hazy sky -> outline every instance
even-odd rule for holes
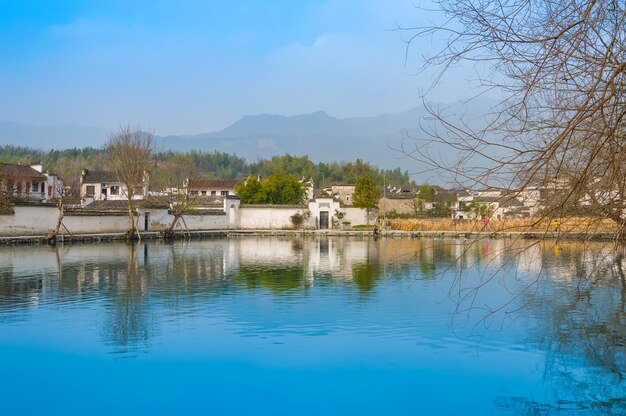
[[[419,67],[419,54],[432,46],[425,40],[414,46],[405,67],[405,32],[392,30],[399,24],[406,26],[424,24],[425,17],[412,0],[144,0],[69,1],[59,0],[0,0],[0,120],[39,124],[77,124],[110,128],[122,123],[142,124],[160,135],[207,132],[222,129],[244,114],[274,113],[290,115],[323,110],[337,117],[362,116],[400,112],[419,105],[419,93],[429,80],[428,74],[410,75]],[[466,78],[461,72],[454,82],[448,82],[433,98],[450,102],[467,95]]]

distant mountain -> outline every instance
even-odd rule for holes
[[[288,116],[269,114],[247,115],[221,131],[191,135],[155,136],[159,148],[167,150],[187,151],[193,149],[209,151],[217,150],[241,156],[251,161],[261,158],[269,158],[278,154],[307,155],[314,161],[353,161],[358,158],[383,168],[400,168],[410,172],[421,171],[423,167],[399,150],[404,143],[409,149],[416,144],[414,139],[426,136],[419,127],[431,117],[423,106],[397,114],[389,114],[370,117],[335,118],[322,111],[304,115]],[[0,144],[22,145],[44,150],[91,146],[98,147],[104,144],[109,134],[105,129],[72,125],[38,126],[0,121]],[[485,114],[494,102],[487,99],[473,100],[471,105],[456,103],[438,106],[451,118],[463,118],[482,123],[480,115]],[[429,153],[452,157],[447,147],[430,145]]]
[[[109,133],[107,130],[95,127],[89,127],[74,125],[61,125],[43,126],[2,121],[0,121],[0,145],[7,145],[26,146],[41,150],[60,149],[79,147],[101,147],[105,142]]]
[[[352,161],[359,158],[384,168],[399,168],[412,172],[422,170],[415,160],[398,150],[404,145],[406,150],[418,143],[413,139],[425,136],[420,126],[431,117],[425,107],[418,107],[402,113],[382,115],[371,117],[335,118],[322,111],[304,115],[288,116],[271,114],[247,115],[221,131],[194,135],[184,135],[157,137],[163,148],[182,151],[194,149],[213,151],[217,150],[236,154],[250,160],[288,153],[294,155],[308,155],[313,161]],[[436,106],[445,110],[445,114],[452,118],[464,118],[481,125],[481,117],[495,103],[487,98],[472,101],[471,106],[460,103]],[[433,154],[451,157],[450,150],[442,146],[433,147],[428,150]]]

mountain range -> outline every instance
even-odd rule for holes
[[[312,161],[353,161],[358,158],[383,168],[393,169],[397,167],[410,172],[419,170],[415,161],[399,150],[404,145],[415,146],[414,138],[425,137],[420,125],[428,120],[429,114],[423,106],[397,114],[389,114],[370,117],[336,118],[322,111],[304,115],[288,116],[271,114],[247,115],[220,131],[191,135],[155,136],[158,148],[165,150],[187,151],[194,149],[208,151],[216,150],[233,154],[252,160],[288,153],[294,155],[308,155]],[[106,129],[73,125],[39,126],[0,121],[0,144],[27,146],[44,150],[91,146],[98,147],[104,145],[109,133]],[[471,106],[461,103],[437,106],[446,109],[447,116],[475,119],[486,112],[494,103],[488,99],[472,101]],[[450,149],[432,148],[430,152],[445,153]]]

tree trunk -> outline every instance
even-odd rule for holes
[[[56,225],[54,229],[49,230],[47,234],[43,237],[43,242],[50,244],[54,244],[58,235],[63,221],[64,215],[64,208],[62,204],[63,203],[59,203],[58,208],[59,212]]]
[[[166,231],[164,233],[165,238],[168,238],[174,235],[174,229],[182,215],[179,215],[175,214],[173,219],[170,225]]]
[[[131,200],[129,198],[128,202],[129,220],[129,228],[126,233],[125,235],[125,239],[126,241],[130,241],[134,238],[135,230],[134,214]]]

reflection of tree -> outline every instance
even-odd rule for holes
[[[381,270],[380,265],[377,261],[373,261],[369,257],[365,263],[357,263],[352,266],[352,275],[355,283],[361,292],[365,293],[369,292],[374,288],[376,281],[381,275]]]
[[[297,266],[276,266],[272,267],[267,265],[242,265],[237,276],[237,283],[244,285],[248,290],[262,289],[266,289],[275,294],[284,294],[296,291],[300,289],[305,291],[308,287],[305,277],[305,270],[303,265]]]
[[[128,256],[125,271],[121,268],[111,271],[114,283],[111,288],[114,292],[112,297],[106,324],[103,331],[107,341],[120,348],[119,352],[127,352],[136,351],[142,346],[147,346],[156,326],[151,310],[146,284],[146,273],[138,271],[138,264],[136,256],[137,246],[132,244],[127,244]]]
[[[539,316],[537,332],[534,341],[542,350],[546,351],[545,388],[551,396],[549,405],[521,398],[504,399],[501,404],[503,408],[525,414],[556,414],[574,409],[580,414],[626,414],[626,325],[626,281],[623,274],[623,260],[619,254],[616,258],[602,250],[590,250],[586,246],[569,244],[562,252],[569,253],[563,258],[557,259],[561,265],[569,267],[568,271],[575,279],[562,281],[562,275],[554,275],[560,269],[554,265],[545,269],[546,279],[551,279],[541,286],[534,299],[529,300],[533,313]],[[550,258],[550,251],[545,249],[542,256]]]

